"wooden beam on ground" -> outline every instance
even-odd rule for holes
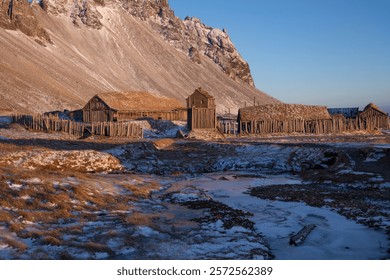
[[[307,237],[312,231],[316,226],[317,225],[312,224],[304,226],[297,234],[295,234],[290,237],[289,245],[292,246],[297,246],[303,243]]]

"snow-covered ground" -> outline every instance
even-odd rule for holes
[[[0,116],[0,123],[8,124],[12,122],[12,117],[8,116]]]
[[[292,176],[268,175],[263,178],[238,178],[233,174],[222,173],[209,175],[177,183],[183,187],[190,185],[206,191],[208,195],[234,208],[250,212],[255,215],[250,219],[255,222],[255,227],[257,231],[262,233],[269,242],[271,250],[276,259],[320,259],[324,260],[339,259],[378,259],[386,256],[389,242],[384,231],[370,229],[344,217],[326,208],[311,207],[303,203],[272,201],[252,197],[246,193],[247,189],[254,186],[286,184],[302,184],[300,179]],[[314,224],[316,227],[301,246],[289,246],[289,239],[292,233],[296,233],[308,224]],[[220,181],[222,175],[224,179]]]
[[[195,176],[166,177],[143,175],[91,175],[82,180],[75,177],[69,177],[58,180],[40,179],[36,176],[17,181],[8,180],[6,184],[12,193],[21,193],[19,201],[25,201],[26,205],[37,202],[37,197],[34,193],[24,194],[29,190],[38,190],[45,184],[53,187],[61,197],[70,195],[69,202],[74,209],[72,213],[73,218],[54,220],[48,223],[31,220],[18,215],[25,211],[18,201],[19,208],[0,207],[0,212],[15,215],[16,219],[13,224],[21,223],[26,230],[16,235],[7,226],[1,225],[2,238],[0,238],[0,258],[4,259],[14,258],[33,259],[37,258],[116,259],[263,259],[273,255],[277,259],[378,259],[385,258],[389,247],[389,242],[384,230],[375,230],[348,219],[327,208],[310,207],[304,203],[265,200],[246,194],[248,188],[284,184],[299,186],[303,183],[299,177],[288,175],[252,174],[236,172],[224,172]],[[302,245],[296,246],[289,246],[290,235],[298,232],[303,226],[314,223],[316,227]],[[162,189],[145,197],[133,197],[135,191],[140,190],[152,182],[160,182]],[[190,208],[185,202],[217,202],[217,214],[209,206]],[[46,198],[43,202],[46,209],[57,209],[59,202]],[[84,189],[87,195],[86,200],[72,197],[76,189]],[[106,199],[121,202],[105,206],[96,205],[100,199]],[[34,216],[33,212],[28,216]]]
[[[187,122],[185,121],[173,121],[159,120],[155,120],[149,119],[151,120],[139,120],[131,121],[131,123],[134,123],[142,127],[144,132],[144,137],[149,139],[160,138],[176,138],[177,134],[179,130],[185,133],[188,133]]]
[[[38,150],[32,151],[25,151],[5,153],[0,152],[1,157],[0,160],[0,164],[6,164],[10,166],[14,166],[16,168],[26,168],[31,170],[38,169],[47,169],[64,171],[69,170],[87,172],[110,172],[123,170],[123,167],[117,159],[109,154],[92,150],[78,151],[68,151]]]
[[[139,141],[103,141],[95,139],[80,140],[62,135],[30,132],[17,128],[0,128],[0,229],[0,259],[37,259],[41,258],[106,259],[265,259],[274,257],[278,259],[374,259],[389,258],[390,210],[389,166],[390,146],[389,141],[350,143],[317,142],[301,143],[294,137],[290,143],[287,138],[264,141],[260,139],[236,139],[217,141],[202,141],[163,139],[151,139]],[[296,246],[289,246],[290,236],[308,225],[316,226],[303,243]],[[164,133],[155,134],[150,123],[150,137],[160,138],[174,135],[181,124],[161,123]]]
[[[243,171],[247,170],[256,171],[287,172],[299,172],[305,170],[316,169],[347,170],[351,172],[355,161],[348,155],[347,151],[352,149],[366,154],[364,160],[373,162],[382,159],[390,150],[390,144],[381,144],[369,145],[362,143],[351,145],[345,143],[311,144],[304,147],[300,144],[293,144],[246,142],[241,143],[235,142],[199,142],[178,141],[162,149],[158,149],[150,142],[146,142],[119,146],[106,152],[120,159],[123,165],[132,171],[151,174],[195,173],[228,171]]]

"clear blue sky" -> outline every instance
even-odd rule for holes
[[[226,29],[238,50],[250,66],[257,87],[284,102],[325,105],[332,107],[366,106],[371,101],[390,110],[390,0],[216,0],[168,0],[177,17],[196,16],[209,26]]]

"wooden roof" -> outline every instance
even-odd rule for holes
[[[170,98],[154,95],[150,93],[144,92],[114,92],[97,94],[96,96],[112,109],[119,111],[134,111],[171,110],[185,107],[183,103],[178,100]]]
[[[267,104],[269,105],[254,106],[242,108],[239,111],[239,118],[241,121],[264,120],[278,120],[299,119],[310,120],[327,119],[331,118],[327,110],[326,106],[316,106],[296,104]]]
[[[364,109],[363,112],[369,110],[369,109],[373,109],[377,111],[386,115],[387,115],[387,113],[381,110],[376,104],[372,103],[368,104]]]
[[[204,90],[200,87],[196,89],[195,89],[194,93],[192,95],[196,93],[198,93],[202,95],[207,98],[212,99],[214,99],[214,97],[209,94],[206,90]]]

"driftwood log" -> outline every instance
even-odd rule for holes
[[[303,243],[307,237],[316,226],[317,225],[311,224],[303,227],[298,233],[291,236],[290,238],[289,245],[291,246],[295,246],[299,245]]]

